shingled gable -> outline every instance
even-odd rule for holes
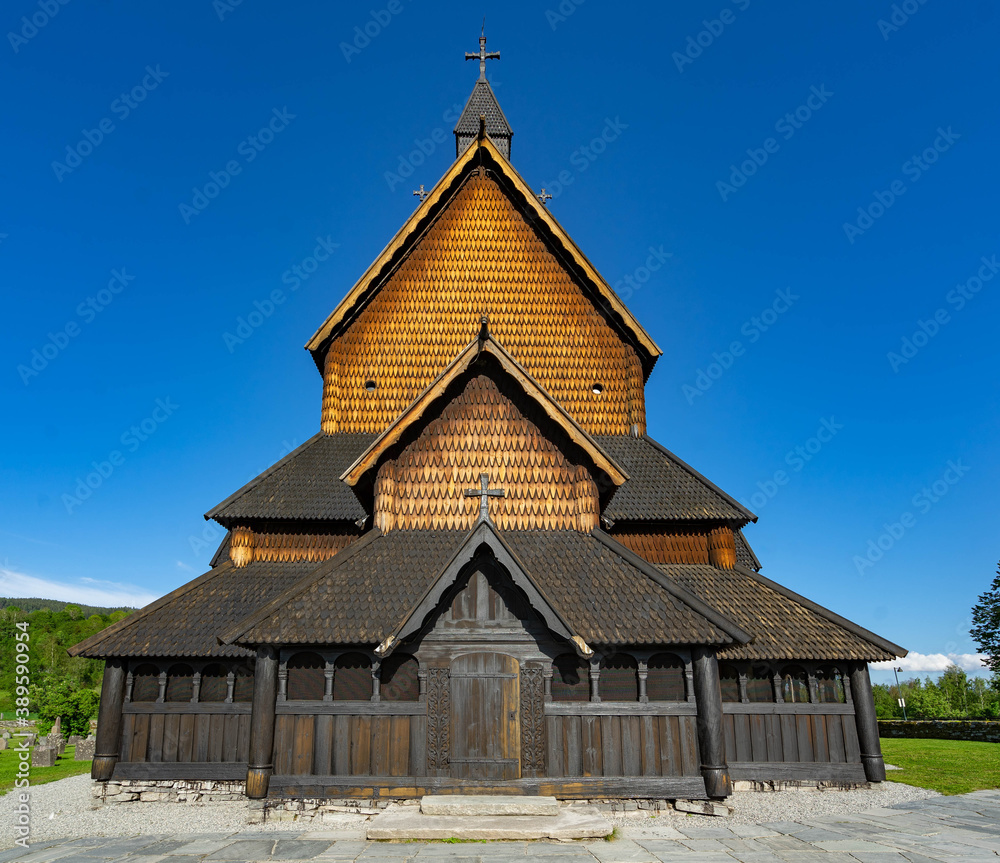
[[[482,167],[492,169],[505,193],[519,209],[526,212],[538,232],[582,285],[591,291],[595,305],[616,329],[636,348],[647,378],[662,351],[549,211],[537,199],[533,191],[488,137],[480,136],[453,164],[422,203],[306,344],[321,372],[325,353],[331,338],[348,326],[353,318],[382,286],[458,191],[469,173]]]
[[[630,643],[717,644],[745,643],[750,637],[741,628],[663,574],[613,541],[572,531],[519,531],[500,533],[490,524],[480,522],[461,539],[452,531],[394,531],[385,535],[376,529],[217,637],[225,645],[345,643],[380,645],[384,654],[392,651],[398,642],[416,632],[464,567],[485,546],[510,575],[551,630],[566,640],[577,636],[586,644]],[[358,579],[364,579],[364,589],[359,591]]]
[[[614,487],[620,487],[629,476],[600,446],[532,377],[491,335],[485,318],[482,323],[479,337],[470,342],[409,407],[343,472],[340,479],[352,487],[357,486],[363,477],[377,465],[381,456],[403,439],[407,431],[419,424],[436,402],[446,396],[449,386],[463,374],[486,357],[492,357],[504,373],[516,382],[526,396],[539,406],[548,418],[558,425],[571,441],[585,452],[597,468],[604,472]]]

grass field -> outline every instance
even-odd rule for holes
[[[903,769],[888,771],[887,776],[889,780],[929,789],[948,795],[967,793],[976,790],[1000,788],[1000,743],[989,743],[945,740],[882,738],[881,743],[885,762]]]
[[[83,773],[89,773],[92,761],[74,761],[74,746],[67,746],[64,755],[58,759],[53,767],[46,768],[32,767],[29,776],[31,786],[43,784]],[[13,789],[17,773],[19,758],[17,751],[13,749],[0,751],[0,796]],[[16,745],[16,739],[9,742]]]

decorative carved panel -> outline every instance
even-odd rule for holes
[[[542,668],[535,666],[522,666],[520,673],[521,773],[527,776],[534,774],[543,775],[545,767],[544,702],[544,677]]]
[[[427,765],[430,770],[445,770],[449,767],[450,745],[450,684],[448,668],[429,668],[428,672],[427,689]]]

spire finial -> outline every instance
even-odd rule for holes
[[[480,63],[480,81],[486,81],[486,60],[491,59],[500,60],[500,52],[486,52],[485,23],[484,17],[481,35],[479,39],[479,53],[473,53],[465,52],[465,61],[479,59]]]

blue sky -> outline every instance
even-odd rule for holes
[[[0,351],[5,411],[0,468],[0,591],[104,602],[143,602],[204,571],[218,538],[200,515],[319,429],[320,378],[302,345],[414,208],[413,188],[433,185],[454,158],[451,127],[479,71],[462,54],[476,49],[482,15],[487,16],[491,80],[514,130],[513,163],[530,184],[558,192],[549,206],[665,351],[647,386],[650,433],[761,515],[747,533],[770,576],[915,651],[907,668],[934,670],[947,654],[973,654],[968,611],[995,571],[998,407],[996,345],[998,298],[996,47],[1000,18],[989,2],[844,3],[791,9],[748,0],[677,4],[484,2],[473,8],[406,0],[326,3],[190,0],[155,9],[113,0],[97,3],[15,0],[3,8],[0,83],[5,109],[0,227],[6,328]],[[240,342],[226,337],[278,288],[286,299]],[[86,500],[76,489],[95,464],[105,475]],[[327,257],[293,291],[296,275],[319,247]],[[644,269],[652,247],[665,261],[652,275]],[[605,148],[589,146],[607,127],[615,130]]]

